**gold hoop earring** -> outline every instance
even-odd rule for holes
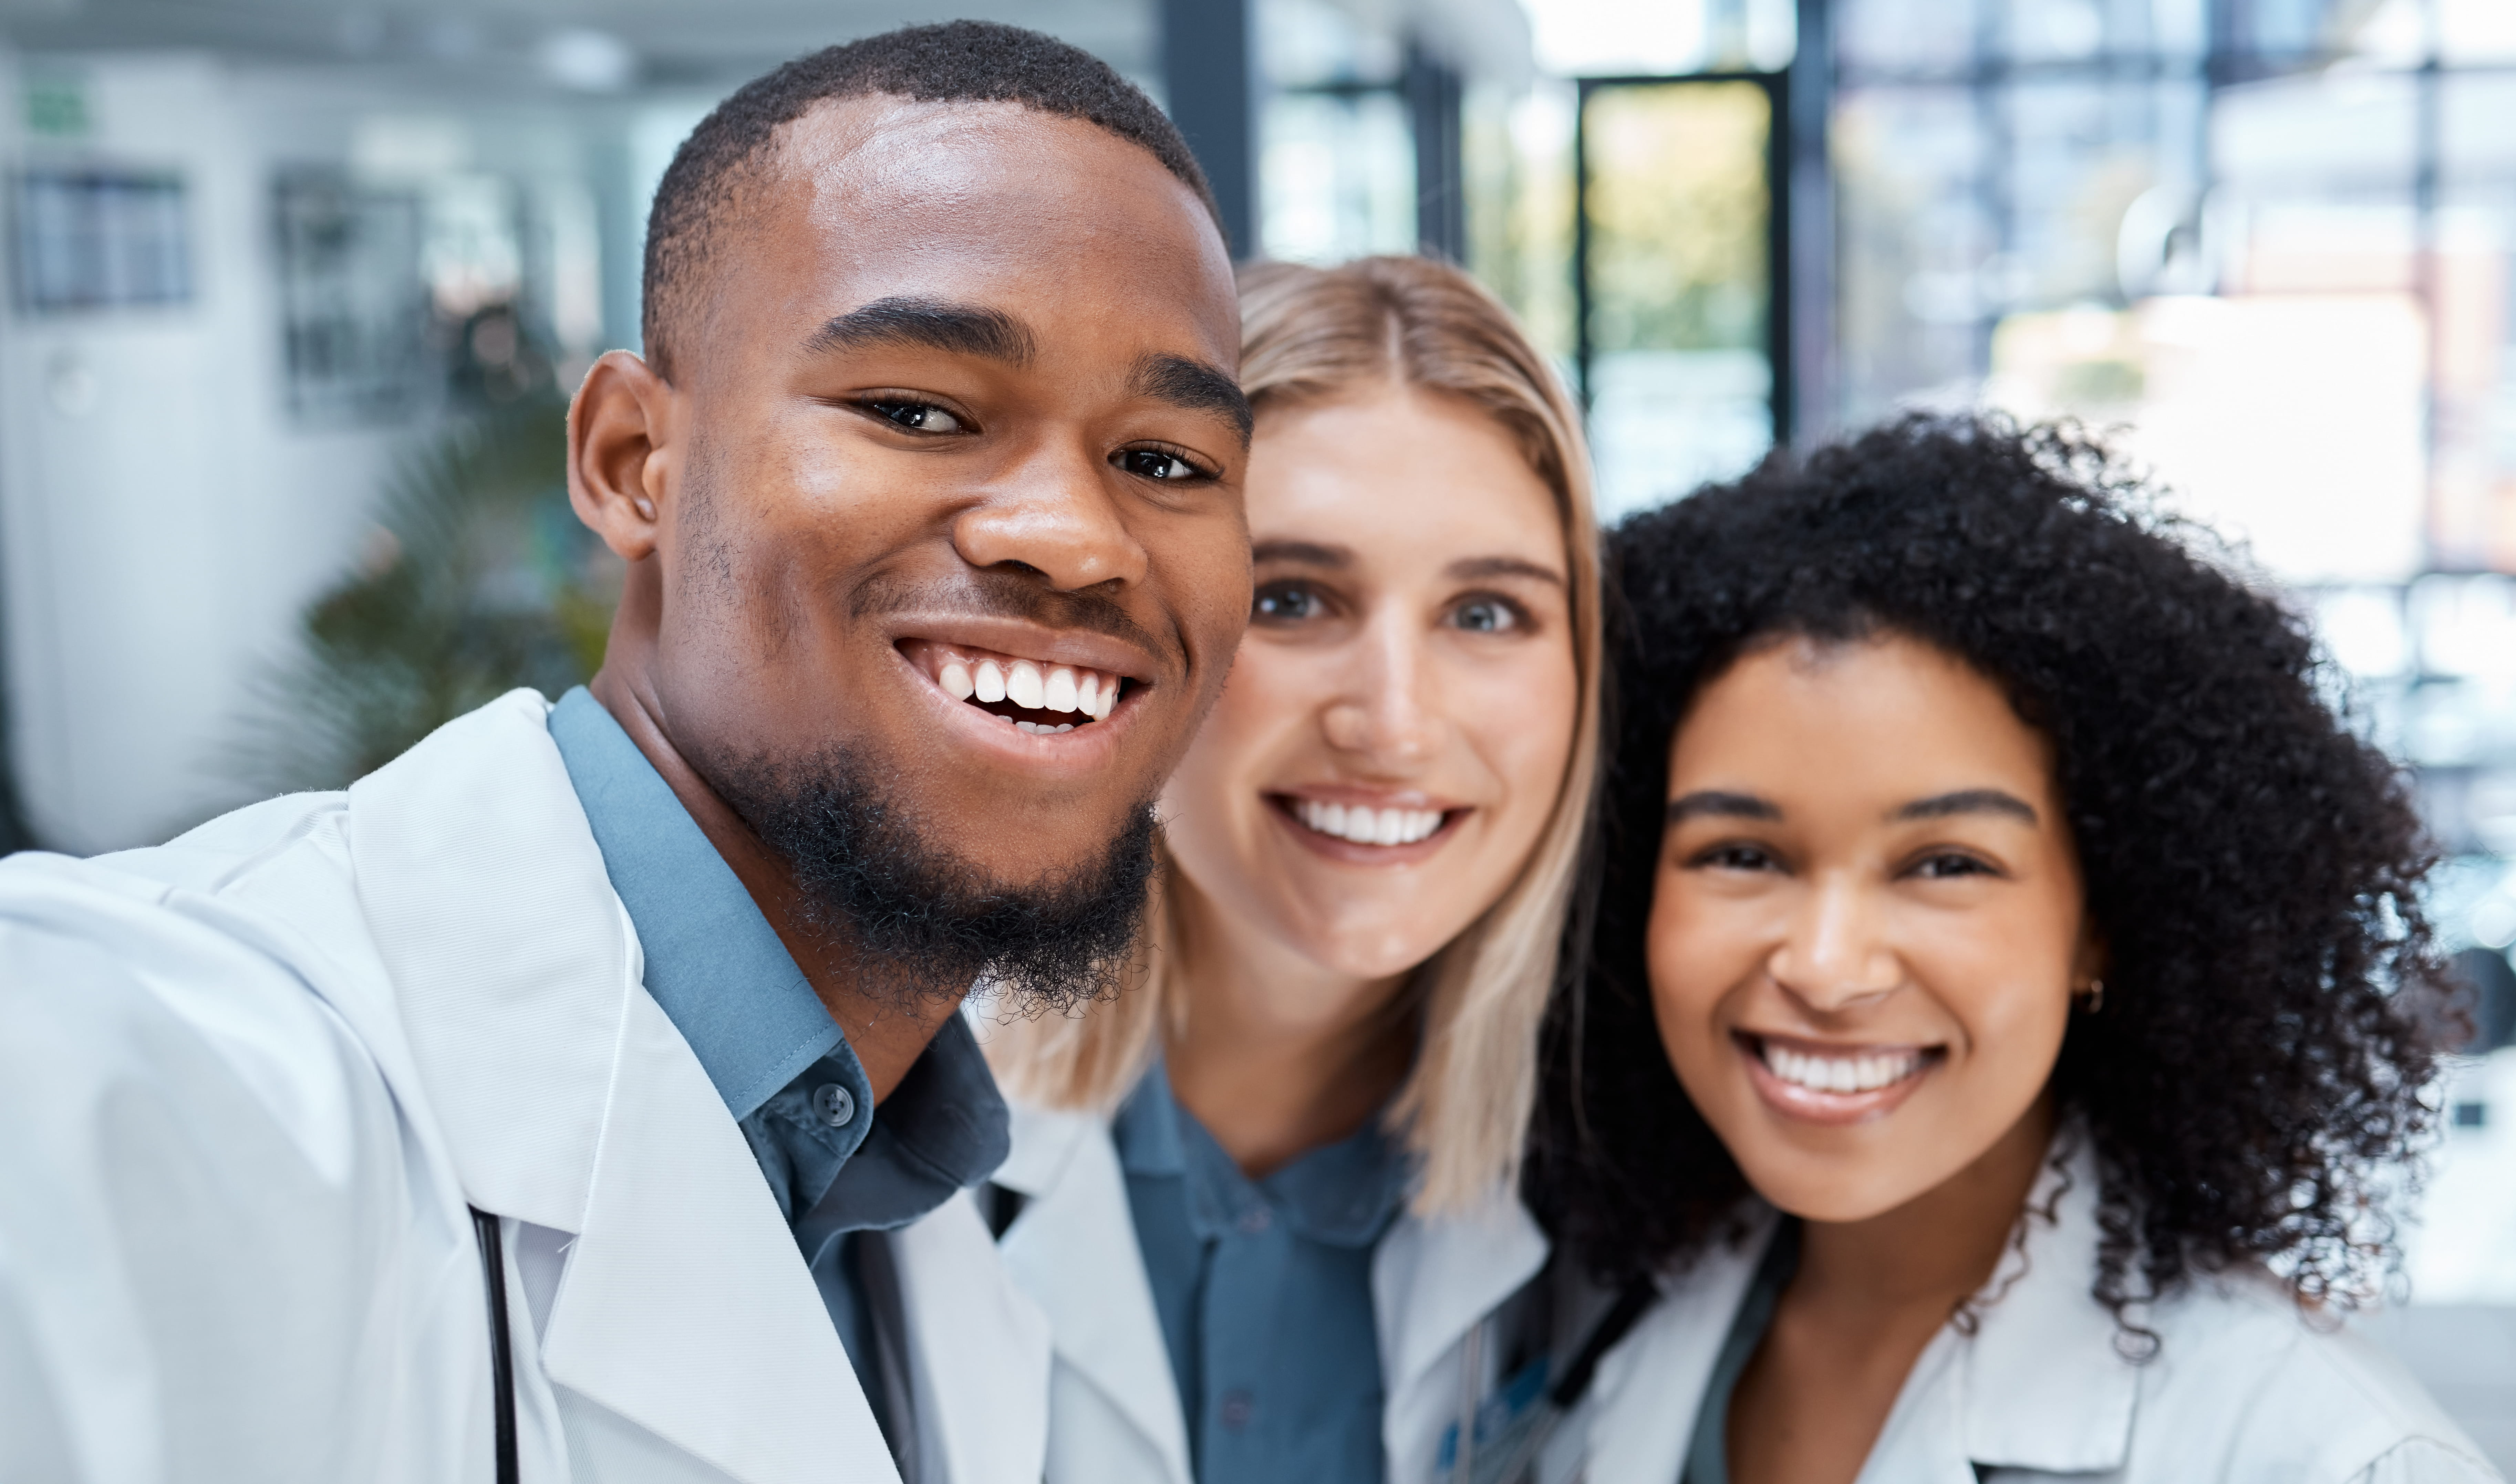
[[[2090,980],[2084,995],[2081,1008],[2085,1013],[2093,1015],[2099,1012],[2103,1007],[2105,986],[2102,978]]]

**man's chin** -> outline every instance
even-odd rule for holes
[[[712,787],[788,868],[811,927],[851,969],[861,994],[915,1010],[957,1000],[983,981],[1009,1005],[1057,1010],[1113,993],[1124,983],[1138,944],[1154,858],[1153,807],[1149,802],[1126,810],[1100,840],[1076,845],[1071,833],[1009,827],[975,831],[984,847],[956,849],[962,820],[939,818],[936,790],[900,788],[901,770],[832,746],[810,758],[712,760],[704,771]],[[1051,840],[1061,846],[1052,860],[1040,856]]]

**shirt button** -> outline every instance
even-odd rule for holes
[[[812,1098],[814,1108],[825,1124],[832,1128],[843,1128],[851,1122],[855,1109],[854,1096],[845,1087],[837,1084],[824,1084],[815,1090]]]
[[[1272,1224],[1272,1214],[1266,1206],[1254,1206],[1242,1213],[1237,1221],[1238,1228],[1245,1234],[1256,1235],[1266,1232]]]
[[[1250,1422],[1254,1410],[1254,1397],[1246,1389],[1235,1389],[1226,1392],[1220,1400],[1219,1419],[1225,1427],[1236,1431],[1243,1428]]]

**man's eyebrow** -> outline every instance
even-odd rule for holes
[[[1564,576],[1553,568],[1519,557],[1496,556],[1462,559],[1452,562],[1446,571],[1452,579],[1465,581],[1501,577],[1521,577],[1549,583],[1560,588],[1567,586]]]
[[[1689,793],[1670,802],[1667,808],[1666,822],[1673,825],[1696,817],[1722,817],[1776,821],[1782,819],[1782,810],[1771,802],[1755,795],[1718,790],[1702,790]]]
[[[981,357],[1018,366],[1026,365],[1034,354],[1035,340],[1024,322],[1003,311],[982,306],[905,297],[877,299],[826,321],[806,343],[809,354],[882,346],[905,349],[924,349]]]
[[[1233,377],[1206,363],[1170,353],[1155,353],[1138,360],[1131,379],[1131,392],[1190,410],[1220,413],[1235,425],[1245,446],[1254,428],[1254,415],[1245,394]]]
[[[2039,823],[2039,814],[2032,804],[1996,787],[1956,791],[1910,802],[1896,809],[1891,818],[1898,821],[1927,820],[1973,813],[1990,813],[2011,816],[2031,825]]]
[[[1286,562],[1334,569],[1350,566],[1354,559],[1353,552],[1343,547],[1294,540],[1269,540],[1253,543],[1252,563]]]

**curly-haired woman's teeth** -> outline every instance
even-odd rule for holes
[[[1926,1057],[1916,1050],[1894,1050],[1838,1056],[1800,1053],[1768,1042],[1762,1046],[1762,1060],[1777,1078],[1813,1091],[1841,1093],[1866,1092],[1890,1086],[1919,1071]]]
[[[1309,800],[1295,801],[1295,814],[1305,826],[1317,832],[1358,844],[1390,846],[1418,843],[1440,830],[1444,817],[1443,811],[1368,807]]]

